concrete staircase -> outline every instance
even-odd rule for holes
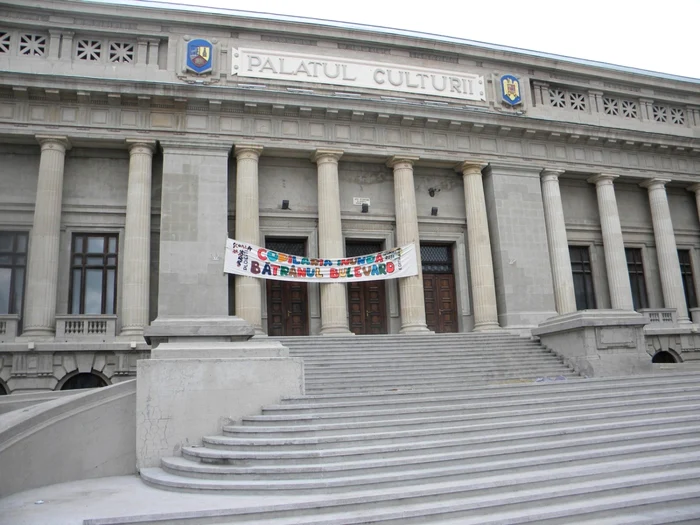
[[[269,504],[182,517],[177,523],[262,523],[274,525],[389,523],[404,524],[604,524],[700,523],[700,373],[601,379],[575,378],[557,359],[536,344],[510,336],[464,334],[429,338],[402,336],[339,338],[312,338],[303,345],[285,340],[292,354],[307,358],[307,396],[287,399],[224,429],[222,435],[204,437],[202,446],[184,448],[181,457],[165,458],[160,469],[142,469],[141,476],[148,484],[173,490],[217,492],[241,495],[269,494]]]
[[[553,354],[545,350],[539,343],[505,333],[491,334],[463,333],[457,334],[355,336],[279,338],[288,348],[291,356],[304,358],[306,394],[379,391],[413,389],[457,388],[476,384],[530,381],[540,378],[573,378],[577,376]]]

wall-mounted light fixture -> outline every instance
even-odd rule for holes
[[[364,213],[368,213],[369,208],[369,204],[367,203],[362,203],[361,208],[361,212]]]
[[[282,204],[281,209],[286,210],[290,209],[289,208],[289,200],[282,200]]]
[[[437,216],[438,214],[438,207],[432,207],[431,212],[431,216]]]

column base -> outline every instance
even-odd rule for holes
[[[477,332],[482,331],[487,331],[502,330],[501,326],[496,322],[484,322],[486,323],[475,324],[473,331]]]
[[[328,335],[356,335],[347,328],[348,327],[343,326],[344,327],[322,327],[319,334],[323,336]]]
[[[431,334],[436,333],[431,330],[424,324],[420,325],[408,325],[404,326],[400,329],[399,333],[404,334]]]
[[[129,327],[127,328],[123,328],[118,337],[122,339],[144,339],[144,327]]]
[[[55,339],[55,330],[49,328],[45,329],[37,328],[30,329],[25,329],[19,337],[17,337],[17,341],[44,341],[51,340]]]

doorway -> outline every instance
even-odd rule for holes
[[[267,324],[269,336],[300,336],[309,335],[307,284],[303,282],[287,281],[282,281],[266,279],[267,316],[268,320]],[[271,250],[292,255],[306,256],[306,242],[302,239],[266,239],[266,248]]]
[[[385,281],[380,280],[362,282],[358,281],[351,281],[347,286],[349,321],[349,329],[357,335],[372,334],[387,334],[387,329]],[[346,241],[346,257],[350,258],[375,253],[383,250],[382,243],[373,241]]]
[[[452,249],[451,245],[441,244],[421,244],[420,248],[422,265],[426,322],[428,329],[438,333],[458,332],[458,318],[455,289],[454,267]]]

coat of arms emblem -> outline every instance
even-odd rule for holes
[[[514,106],[522,103],[522,99],[520,89],[520,82],[514,75],[505,75],[501,77],[502,97],[507,104]]]
[[[207,40],[201,39],[196,39],[188,42],[187,47],[186,68],[191,71],[199,75],[212,71],[213,53],[213,44]]]

